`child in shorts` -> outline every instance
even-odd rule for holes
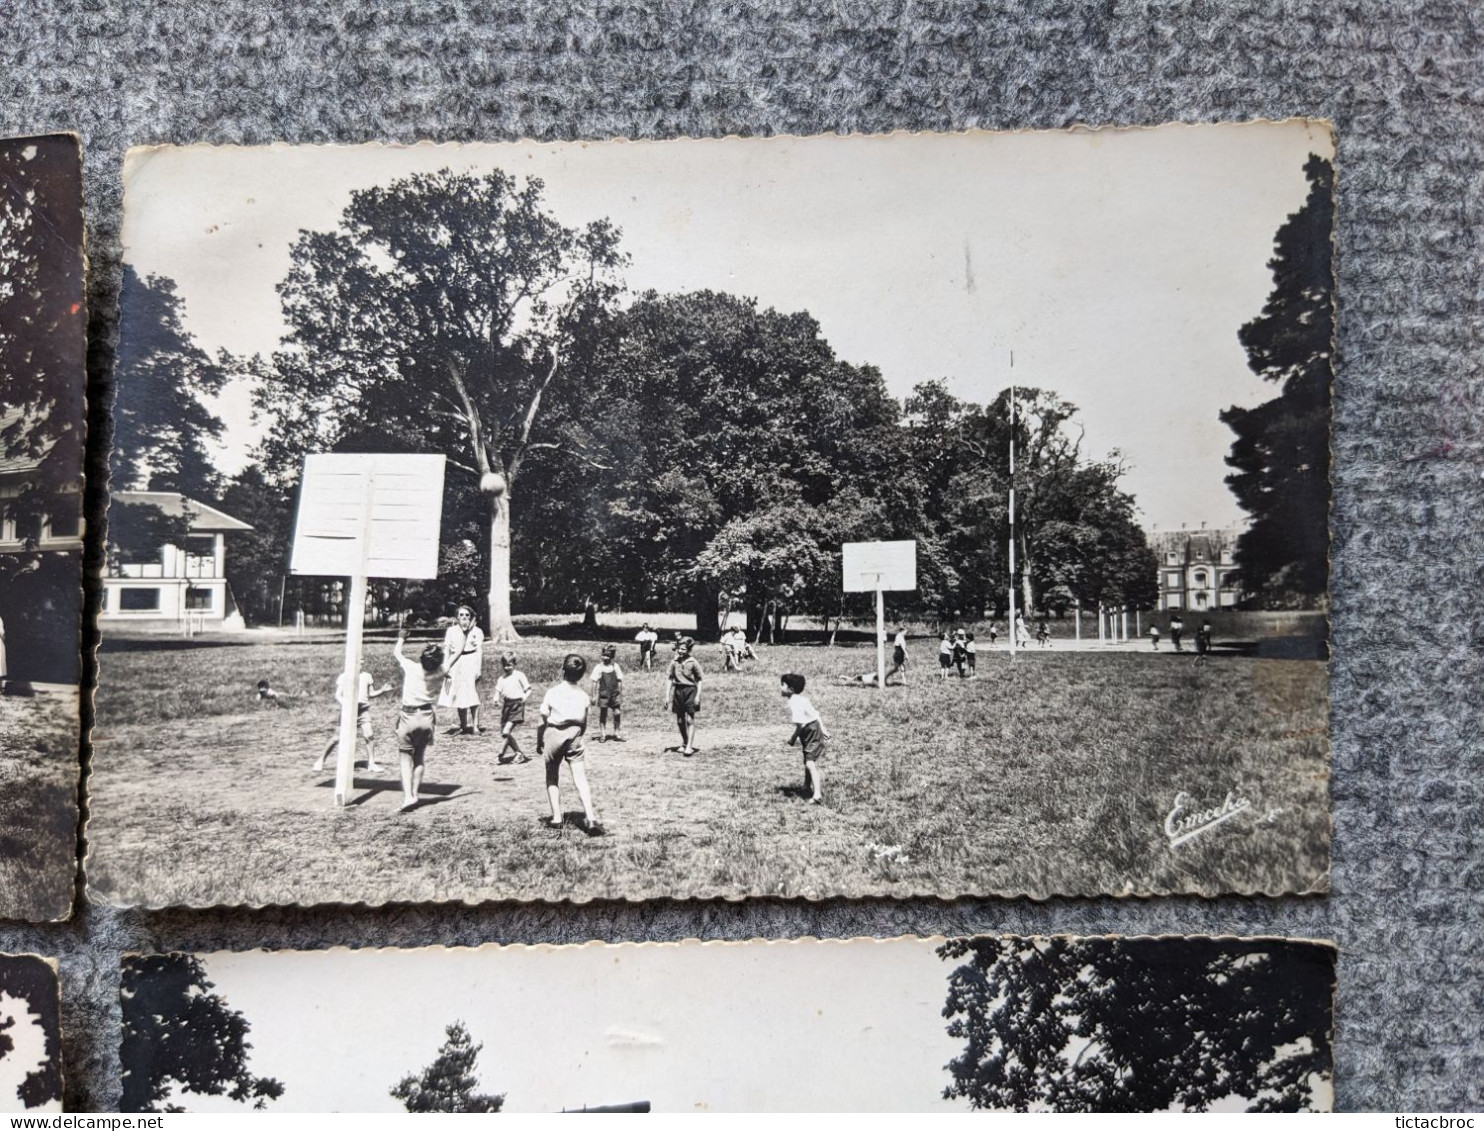
[[[788,742],[790,746],[801,745],[803,753],[806,791],[812,804],[822,806],[822,774],[819,763],[824,757],[829,736],[819,713],[803,693],[806,685],[805,676],[793,673],[781,675],[780,686],[782,696],[789,701],[790,719],[795,729]]]
[[[604,833],[594,810],[584,766],[585,750],[583,742],[591,699],[579,684],[587,670],[586,662],[580,655],[568,654],[563,661],[562,682],[548,689],[542,701],[536,735],[536,752],[544,761],[547,795],[551,810],[548,827],[560,828],[565,824],[560,797],[560,768],[564,762],[568,767],[584,811],[584,830],[591,836],[600,836]]]
[[[531,689],[528,680],[518,668],[516,654],[509,650],[502,654],[500,659],[502,674],[495,684],[495,695],[500,707],[502,744],[497,757],[498,764],[526,763],[531,760],[522,750],[515,731],[525,720],[525,703]]]
[[[626,741],[621,732],[621,707],[623,672],[616,660],[616,646],[609,644],[602,647],[600,663],[592,670],[591,680],[600,715],[600,729],[599,742],[606,741],[609,712],[612,712],[613,724],[612,740],[620,742]]]
[[[669,668],[667,707],[675,715],[681,740],[680,753],[686,757],[694,756],[695,717],[699,710],[699,685],[704,678],[699,663],[693,658],[694,642],[690,637],[684,637],[677,643],[675,656]]]
[[[940,679],[945,680],[949,679],[950,670],[953,664],[954,650],[951,634],[944,630],[940,635],[940,641],[938,658],[940,666]]]
[[[405,629],[399,629],[393,654],[403,673],[403,688],[397,730],[401,775],[404,797],[400,812],[410,811],[420,805],[420,787],[423,779],[427,749],[434,743],[436,722],[434,707],[447,672],[443,648],[430,642],[415,661],[404,655]]]
[[[970,632],[966,634],[965,646],[968,674],[971,678],[976,676],[976,646],[974,633]]]
[[[367,772],[381,773],[382,768],[376,761],[374,755],[374,734],[370,714],[370,700],[385,694],[391,690],[391,684],[375,689],[373,676],[363,669],[357,678],[357,717],[358,727],[367,749]],[[327,745],[314,766],[314,772],[324,771],[329,755],[339,747],[338,729],[337,734]],[[347,697],[348,681],[343,671],[337,678],[334,695],[335,701],[343,707]]]

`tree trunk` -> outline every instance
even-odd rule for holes
[[[495,643],[514,643],[520,640],[513,623],[510,598],[511,575],[510,492],[508,488],[503,494],[494,497],[491,502],[490,558],[490,589],[488,594],[489,614],[489,639]]]
[[[698,586],[694,592],[693,602],[696,621],[696,635],[703,639],[711,639],[716,633],[719,624],[720,608],[719,594],[715,590],[705,586]]]

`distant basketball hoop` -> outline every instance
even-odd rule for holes
[[[842,547],[842,579],[844,592],[876,592],[877,646],[877,687],[885,690],[885,640],[884,591],[917,590],[916,540],[896,541],[845,543]]]

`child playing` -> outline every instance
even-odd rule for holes
[[[780,677],[781,695],[789,701],[790,719],[795,728],[787,744],[802,746],[805,775],[805,791],[810,794],[810,803],[822,806],[822,775],[819,764],[824,756],[829,735],[817,710],[803,693],[806,685],[805,676],[789,673]]]
[[[940,679],[947,681],[953,661],[953,643],[949,632],[943,631],[940,635],[939,655],[940,673]]]
[[[680,751],[685,758],[694,755],[695,717],[699,710],[699,685],[703,679],[702,669],[693,656],[694,640],[684,636],[677,644],[676,653],[669,670],[667,706],[675,715],[681,739]]]
[[[972,678],[976,676],[976,647],[974,634],[971,632],[966,634],[966,639],[965,644],[968,672],[969,677]]]
[[[999,633],[997,622],[991,621],[989,628],[990,643],[992,648],[996,646]]]
[[[899,626],[894,637],[892,652],[892,666],[886,673],[886,681],[890,681],[893,675],[900,674],[900,683],[905,686],[907,682],[907,674],[906,670],[908,658],[905,626]]]
[[[499,764],[525,764],[531,760],[522,750],[515,732],[525,721],[525,702],[530,692],[530,683],[517,666],[517,658],[514,652],[506,651],[501,656],[502,675],[495,685],[495,694],[500,707],[502,744],[497,759]]]
[[[1153,651],[1158,651],[1160,632],[1159,627],[1155,624],[1151,624],[1148,633],[1150,637]]]
[[[966,631],[959,628],[955,633],[952,641],[951,656],[953,666],[960,678],[966,678],[967,648]]]
[[[536,736],[536,754],[544,760],[547,793],[551,811],[550,828],[561,828],[565,823],[561,805],[559,779],[561,764],[567,764],[584,810],[584,831],[591,836],[602,836],[604,831],[595,814],[584,766],[585,749],[582,740],[586,730],[590,698],[579,685],[587,669],[586,661],[579,655],[569,653],[563,661],[562,674],[563,682],[548,689],[542,702]]]
[[[607,643],[601,650],[601,661],[593,670],[591,680],[598,703],[600,718],[600,729],[599,742],[605,741],[609,714],[611,709],[613,720],[612,740],[620,742],[626,741],[621,732],[621,706],[623,671],[616,661],[616,646]]]
[[[635,640],[638,644],[640,652],[639,665],[641,669],[647,671],[652,670],[654,657],[658,642],[658,634],[646,622],[635,636]]]
[[[426,751],[434,743],[436,722],[434,707],[446,674],[443,649],[435,644],[427,644],[415,661],[404,655],[405,629],[399,628],[393,654],[403,672],[403,687],[397,730],[401,775],[404,797],[400,812],[410,811],[420,805],[420,788],[424,774]]]
[[[370,714],[370,700],[391,691],[391,684],[375,689],[373,676],[363,669],[357,678],[357,714],[360,733],[366,744],[368,772],[380,773],[382,768],[376,761],[374,755],[374,734]],[[322,772],[325,768],[328,757],[339,745],[338,730],[336,735],[327,745],[314,766],[314,772]],[[342,672],[337,678],[334,695],[335,701],[343,707],[347,697],[348,685],[346,673]]]
[[[1048,624],[1044,619],[1038,622],[1037,635],[1037,641],[1039,647],[1045,648],[1050,646],[1050,636]]]
[[[286,697],[277,692],[271,685],[269,680],[265,678],[256,682],[256,702],[260,707],[281,708],[287,706]]]

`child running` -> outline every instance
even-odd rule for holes
[[[374,754],[374,734],[370,714],[370,700],[383,695],[391,690],[391,684],[375,689],[373,676],[363,669],[357,678],[357,717],[358,727],[367,749],[367,772],[380,773],[383,768],[376,762]],[[326,767],[328,757],[339,745],[338,728],[336,735],[326,746],[314,766],[314,772],[322,772]],[[347,697],[348,683],[346,673],[342,672],[337,678],[334,696],[336,703],[343,707]]]
[[[623,672],[616,660],[616,646],[607,643],[601,650],[601,661],[592,671],[591,680],[598,703],[600,719],[600,729],[599,742],[607,741],[608,717],[611,710],[613,721],[612,740],[619,742],[627,741],[621,733],[621,707]]]
[[[790,719],[795,729],[788,742],[790,746],[801,745],[803,753],[805,780],[804,791],[809,794],[810,803],[822,806],[822,774],[819,763],[824,757],[829,733],[825,728],[819,713],[803,693],[806,685],[805,676],[789,672],[781,676],[780,687],[782,696],[789,701]]]
[[[584,810],[583,830],[590,836],[602,836],[604,831],[595,814],[584,766],[585,750],[582,739],[586,731],[590,698],[579,685],[588,668],[586,662],[580,655],[568,654],[562,664],[562,682],[548,689],[541,705],[536,737],[536,751],[545,763],[546,788],[551,811],[548,827],[561,828],[565,822],[560,799],[560,769],[563,763],[567,764]]]
[[[404,655],[405,628],[399,628],[393,654],[403,672],[403,686],[397,733],[404,800],[398,811],[407,812],[420,805],[420,789],[424,774],[427,749],[434,743],[436,722],[434,707],[446,674],[443,649],[435,644],[427,644],[416,661]]]
[[[497,758],[499,764],[526,763],[531,760],[521,749],[515,730],[525,722],[525,703],[531,689],[528,680],[518,668],[516,654],[511,651],[505,651],[500,658],[502,675],[495,685],[495,694],[500,707],[502,745]]]
[[[667,706],[675,715],[681,740],[680,753],[687,758],[693,756],[697,751],[694,745],[696,715],[700,709],[699,686],[703,679],[702,668],[693,657],[694,641],[689,637],[682,637],[677,643],[675,656],[669,668]]]

